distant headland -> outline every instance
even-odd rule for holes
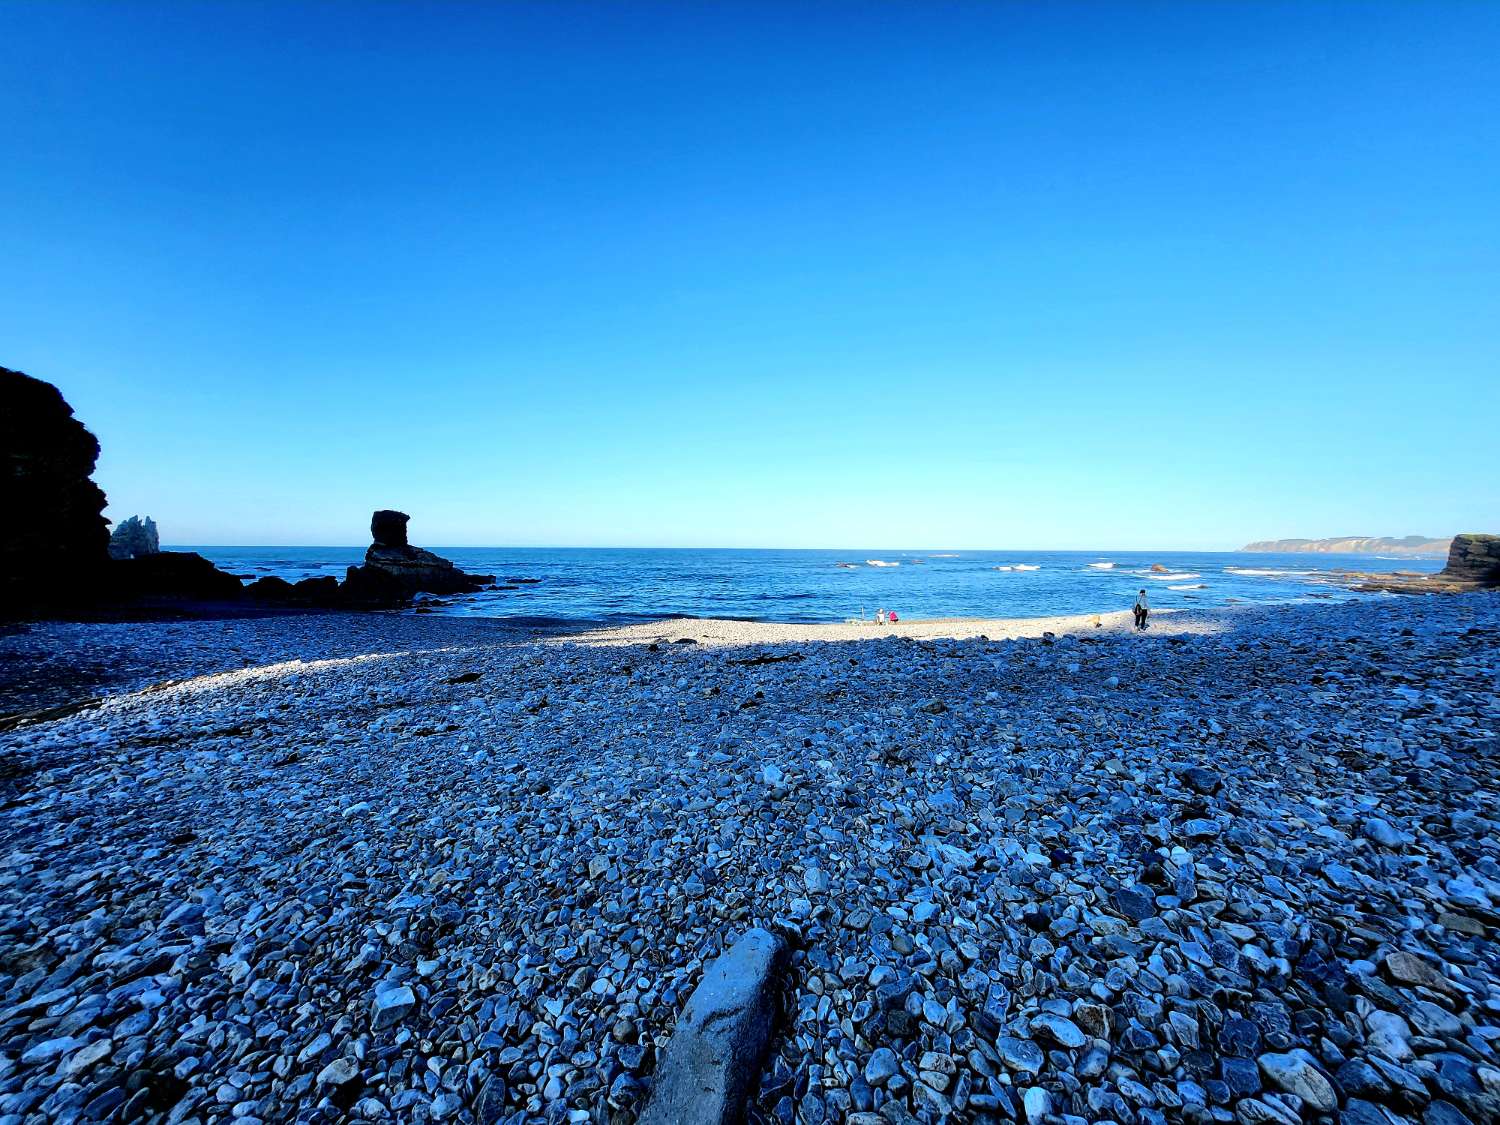
[[[1252,542],[1241,549],[1246,552],[1273,552],[1338,553],[1406,556],[1416,558],[1446,558],[1453,537],[1433,538],[1415,535],[1400,537],[1340,537],[1317,539],[1283,539]]]

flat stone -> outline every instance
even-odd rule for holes
[[[1029,1087],[1023,1095],[1023,1108],[1028,1125],[1042,1125],[1052,1109],[1052,1101],[1049,1092],[1041,1087]]]
[[[785,957],[785,942],[764,929],[752,929],[709,966],[689,999],[660,1058],[651,1097],[638,1120],[641,1125],[675,1125],[680,1122],[727,1123],[741,1120],[749,1091],[760,1073],[760,1064],[768,1044],[775,1007],[776,979]]]
[[[1147,887],[1133,887],[1123,888],[1114,892],[1112,900],[1117,910],[1126,917],[1138,922],[1156,914],[1154,895]]]
[[[1391,979],[1399,983],[1410,985],[1419,985],[1444,990],[1449,987],[1446,978],[1424,960],[1404,951],[1394,951],[1385,957],[1384,966]]]
[[[1044,1035],[1063,1047],[1071,1049],[1083,1046],[1087,1042],[1087,1038],[1077,1025],[1067,1018],[1050,1013],[1042,1013],[1032,1019],[1030,1025],[1033,1031]]]
[[[1333,1087],[1311,1061],[1296,1053],[1266,1053],[1257,1060],[1262,1072],[1271,1083],[1281,1089],[1302,1098],[1307,1105],[1320,1112],[1329,1112],[1338,1107],[1338,1097]]]
[[[359,1066],[358,1061],[352,1058],[345,1057],[332,1061],[320,1071],[317,1077],[318,1084],[342,1087],[356,1080],[359,1076]]]
[[[900,1059],[891,1049],[882,1047],[874,1051],[864,1069],[864,1077],[866,1082],[875,1087],[883,1086],[893,1076],[900,1073]]]
[[[399,1022],[415,1008],[417,1000],[410,986],[400,985],[378,990],[372,1003],[372,1027],[376,1030],[387,1028]]]
[[[1007,1068],[1018,1073],[1034,1075],[1040,1073],[1045,1063],[1045,1057],[1041,1048],[1032,1041],[1009,1036],[1002,1036],[997,1042],[996,1047],[1002,1061]]]
[[[26,1065],[35,1065],[50,1062],[84,1045],[83,1040],[71,1037],[57,1037],[41,1041],[25,1050],[20,1057],[22,1063]]]

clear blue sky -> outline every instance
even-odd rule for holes
[[[1223,548],[1261,537],[1500,531],[1494,452],[1500,407],[1500,3],[1371,3],[604,5],[108,3],[0,2],[0,363],[57,383],[105,446],[98,473],[115,517],[151,513],[175,543],[363,543],[372,507],[412,512],[414,541],[435,545],[490,544]]]

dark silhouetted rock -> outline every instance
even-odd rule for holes
[[[110,591],[117,599],[159,599],[201,601],[235,601],[243,597],[245,590],[239,579],[218,569],[207,559],[193,552],[161,552],[153,555],[111,562],[109,567]]]
[[[0,611],[30,611],[81,600],[92,591],[108,557],[109,529],[102,513],[106,501],[103,491],[90,479],[100,450],[96,439],[75,416],[55,386],[0,366],[0,450],[6,529],[0,540]]]
[[[374,513],[371,524],[374,541],[367,551],[364,565],[349,568],[342,592],[344,602],[356,605],[390,605],[403,603],[417,593],[450,594],[475,592],[495,580],[493,575],[469,575],[458,569],[451,561],[407,543],[406,526],[409,517],[403,513],[383,510]]]
[[[132,516],[118,524],[109,540],[108,552],[111,559],[127,559],[160,553],[158,530],[154,522],[149,516],[143,520],[137,516]]]
[[[749,1090],[759,1075],[776,1013],[777,976],[786,955],[783,939],[763,929],[752,929],[707,967],[703,977],[689,999],[660,1058],[650,1100],[638,1120],[641,1125],[674,1125],[684,1122],[718,1125],[743,1121]]]
[[[403,547],[408,546],[407,525],[410,517],[404,513],[392,510],[378,510],[373,513],[371,523],[371,535],[373,543],[380,546]]]
[[[294,588],[291,583],[277,576],[265,576],[250,584],[245,588],[245,592],[251,597],[258,600],[273,601],[287,601],[293,596]]]
[[[338,580],[332,576],[308,577],[298,581],[293,587],[293,597],[314,605],[333,605],[340,599],[340,589]]]

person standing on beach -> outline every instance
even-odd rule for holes
[[[1147,627],[1147,621],[1150,610],[1146,589],[1142,588],[1139,592],[1133,608],[1136,629],[1143,630]]]

